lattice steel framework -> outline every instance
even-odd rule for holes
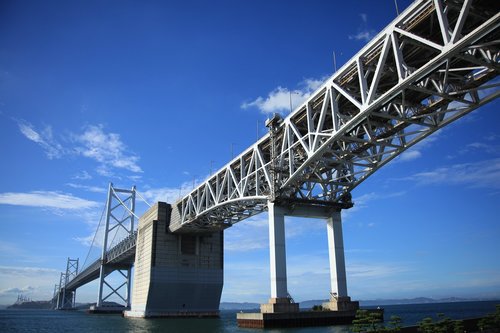
[[[70,309],[75,307],[76,294],[76,290],[70,290],[67,288],[68,282],[74,278],[78,275],[79,259],[72,259],[68,257],[67,262],[66,272],[61,274],[61,279],[64,279],[64,283],[60,285],[63,287],[61,288],[62,292],[62,303],[57,307],[65,309]]]
[[[112,250],[116,249],[116,246],[111,247],[113,240],[110,241],[109,237],[114,230],[115,235],[119,232],[125,233],[125,238],[118,244],[118,248],[127,250],[131,238],[136,238],[136,233],[134,232],[136,191],[135,186],[130,190],[114,188],[112,183],[109,184],[108,194],[102,252],[100,264],[99,285],[97,307],[102,307],[104,302],[114,295],[125,302],[125,306],[130,307],[131,267],[131,263],[116,263],[112,261],[107,257],[114,252],[108,251],[108,247]],[[119,281],[118,283],[114,280],[107,277],[113,272],[118,272]],[[120,212],[124,213],[122,217],[116,216]],[[109,289],[105,295],[105,287]]]
[[[175,204],[180,212],[180,230],[224,228],[264,210],[269,200],[312,204],[350,206],[350,192],[375,171],[427,136],[499,96],[499,16],[500,2],[493,0],[422,0],[414,3],[400,15],[285,119],[273,118],[269,123],[271,132],[241,154]]]
[[[60,278],[58,288],[58,292],[56,295],[57,299],[56,300],[56,309],[61,309],[63,306],[64,301],[63,300],[63,291],[65,288],[65,280],[66,282],[65,273],[63,272],[60,273]]]
[[[54,290],[52,300],[52,307],[55,309],[57,309],[58,294],[60,289],[58,284],[55,284],[54,286]]]

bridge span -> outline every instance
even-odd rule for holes
[[[102,294],[105,285],[116,295],[121,287],[127,291],[121,297],[131,316],[144,316],[217,313],[223,281],[223,230],[240,221],[265,211],[269,212],[271,271],[271,300],[261,308],[261,312],[285,312],[298,311],[298,306],[291,301],[287,291],[284,226],[285,215],[326,218],[328,231],[331,279],[330,302],[324,305],[333,310],[350,310],[357,306],[348,297],[342,239],[341,210],[352,207],[350,192],[376,171],[406,150],[431,134],[499,96],[500,20],[500,2],[492,0],[419,0],[414,2],[333,75],[302,104],[285,118],[277,115],[267,121],[268,133],[174,204],[156,203],[141,219],[135,232],[135,188],[129,191],[109,188],[107,223],[102,257],[80,272],[74,269],[70,258],[54,295],[61,309],[72,305],[76,288],[95,279],[100,279],[97,307],[101,306],[108,296]],[[108,250],[106,236],[112,228],[123,228],[128,235],[122,242]],[[115,270],[122,272],[125,283],[115,288],[106,283],[106,275]],[[128,213],[125,219],[118,219],[111,214],[115,207],[125,207]],[[135,264],[134,291],[130,293],[131,267]],[[129,197],[121,200],[119,192]]]

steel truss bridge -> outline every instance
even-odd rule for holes
[[[307,100],[284,119],[277,115],[266,122],[270,132],[173,205],[170,228],[171,232],[194,232],[223,229],[266,210],[269,201],[292,205],[314,205],[347,208],[352,206],[350,192],[373,173],[406,150],[431,134],[472,111],[497,98],[500,94],[498,74],[500,70],[500,2],[493,0],[420,0],[413,3],[341,68],[325,81]],[[115,247],[104,250],[101,258],[66,282],[66,289],[72,290],[100,276],[104,265],[129,266],[134,262],[135,236],[132,223],[128,237]],[[129,217],[133,220],[133,208]]]

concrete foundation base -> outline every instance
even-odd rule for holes
[[[127,308],[123,306],[106,306],[98,307],[94,305],[92,305],[87,312],[93,314],[120,314],[124,312],[124,310],[127,310]]]
[[[239,327],[248,328],[263,328],[286,327],[328,326],[331,325],[350,325],[355,317],[356,311],[300,311],[302,312],[280,313],[237,313],[237,322]]]
[[[350,297],[338,297],[336,298],[332,297],[329,302],[326,302],[322,304],[323,309],[333,311],[357,311],[359,308],[359,302],[357,301],[351,301]]]
[[[194,317],[199,318],[219,318],[219,311],[207,312],[166,312],[144,311],[124,311],[124,317],[133,318],[157,318],[180,317],[185,317],[190,318]]]
[[[299,311],[299,303],[292,303],[289,298],[271,298],[267,304],[261,304],[260,309],[262,313],[290,313]]]

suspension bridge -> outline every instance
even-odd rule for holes
[[[418,0],[413,3],[332,76],[304,102],[285,118],[276,115],[267,121],[268,133],[175,203],[157,203],[139,219],[135,214],[136,189],[126,190],[109,187],[101,258],[78,271],[78,260],[68,259],[67,267],[54,291],[55,306],[61,309],[73,307],[76,288],[99,278],[98,309],[110,294],[119,295],[128,311],[126,315],[139,317],[188,314],[217,315],[223,281],[223,230],[245,219],[265,211],[269,212],[271,271],[271,299],[260,308],[262,313],[298,312],[298,305],[292,302],[287,290],[284,225],[284,216],[322,217],[327,220],[331,279],[330,302],[323,304],[327,308],[335,311],[350,311],[358,306],[348,296],[345,269],[340,211],[352,207],[350,192],[376,171],[409,148],[443,127],[499,97],[500,17],[500,2],[491,0]],[[108,235],[116,228],[123,229],[124,237],[118,244],[109,247]],[[115,288],[105,278],[113,271],[119,271],[125,281]],[[134,287],[131,293],[131,268],[135,264]],[[125,209],[124,218],[117,218],[114,209]],[[109,295],[102,293],[106,286],[110,291]]]

